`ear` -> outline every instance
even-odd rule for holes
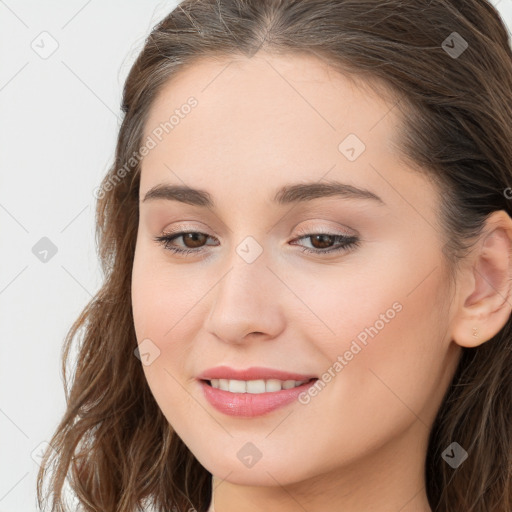
[[[509,318],[512,310],[511,290],[512,270],[512,218],[503,210],[493,212],[487,219],[484,230],[459,278],[458,285],[460,289],[456,301],[457,310],[452,323],[452,339],[459,345],[465,347],[476,347],[495,336],[503,327]]]

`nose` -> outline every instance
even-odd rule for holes
[[[242,344],[247,343],[249,339],[263,340],[276,338],[284,328],[284,316],[282,307],[285,290],[284,286],[267,265],[268,261],[262,255],[250,264],[235,254],[227,271],[211,292],[211,303],[210,312],[205,322],[205,330],[226,343]]]

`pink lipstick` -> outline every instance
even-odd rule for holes
[[[291,403],[318,380],[314,375],[302,374],[260,367],[253,367],[242,370],[238,370],[224,366],[219,366],[202,372],[198,377],[201,386],[206,400],[217,410],[228,415],[242,417],[253,417],[269,413]]]

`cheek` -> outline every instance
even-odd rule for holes
[[[325,368],[319,368],[326,383],[319,395],[329,395],[329,400],[340,404],[339,411],[351,408],[372,425],[372,415],[377,411],[394,410],[397,418],[411,416],[410,410],[421,411],[444,378],[446,350],[441,333],[447,329],[446,319],[442,312],[442,301],[447,287],[434,251],[427,255],[415,254],[414,248],[403,248],[401,254],[383,251],[381,257],[371,262],[361,262],[359,268],[364,270],[339,271],[328,279],[302,275],[294,281],[294,292],[303,297],[310,310],[300,310],[302,316],[295,318],[299,325],[304,326],[304,318],[313,318],[311,325],[317,326],[307,331],[308,339],[315,340],[315,349],[322,352]],[[324,399],[311,397],[311,406],[316,401],[319,407],[315,412],[322,415],[320,404],[324,405]]]
[[[200,313],[201,307],[198,301],[207,291],[205,280],[192,279],[181,272],[179,266],[171,267],[168,262],[162,261],[159,254],[142,244],[137,246],[132,273],[131,297],[135,331],[141,353],[149,353],[149,359],[143,361],[143,369],[150,388],[165,415],[170,420],[170,415],[173,410],[179,410],[190,405],[189,395],[183,392],[183,386],[189,384],[186,380],[193,374],[192,365],[196,357],[193,341],[197,331],[199,319],[205,316]]]
[[[336,331],[331,338],[317,336],[318,346],[328,362],[320,379],[323,383],[318,386],[318,391],[302,398],[310,429],[303,432],[296,427],[296,445],[315,445],[318,453],[327,453],[324,463],[335,465],[340,457],[348,459],[378,446],[384,441],[402,433],[413,423],[420,421],[427,425],[431,422],[445,384],[445,354],[447,347],[437,338],[443,327],[438,321],[444,321],[438,307],[443,281],[437,273],[418,286],[418,267],[412,266],[412,270],[389,275],[379,280],[371,278],[373,292],[366,286],[366,294],[357,293],[361,279],[345,280],[343,288],[349,298],[339,298],[335,304],[322,298],[322,319]],[[310,431],[325,432],[324,437],[311,441]],[[286,435],[280,439],[286,443]]]
[[[189,394],[184,392],[183,386],[188,384],[184,381],[182,373],[187,366],[187,349],[189,345],[185,337],[178,332],[180,324],[173,328],[183,314],[176,306],[175,294],[169,293],[169,288],[149,272],[145,273],[140,265],[138,269],[134,268],[132,287],[132,298],[134,322],[145,377],[152,394],[168,422],[181,434],[180,423],[194,405]],[[149,354],[148,358],[144,358],[144,354]]]
[[[381,418],[380,428],[385,432],[396,431],[419,417],[427,424],[432,405],[444,380],[445,357],[447,349],[440,337],[443,319],[439,306],[443,284],[437,273],[419,285],[417,266],[414,271],[397,273],[395,283],[386,283],[381,279],[371,294],[357,294],[355,287],[352,301],[343,303],[347,308],[338,315],[337,341],[323,345],[335,373],[329,399],[338,404],[333,411],[334,416],[338,413],[340,424],[349,410],[358,416],[352,427],[368,429],[367,435],[371,435],[376,416]],[[317,413],[321,415],[320,398]]]
[[[198,290],[194,291],[194,287],[200,288],[200,284],[191,277],[187,278],[181,266],[171,266],[160,249],[156,250],[144,242],[137,242],[132,272],[131,297],[135,328],[139,342],[146,337],[153,337],[160,342],[166,338],[170,338],[178,326],[178,322],[180,318],[187,321],[187,314],[193,307]]]

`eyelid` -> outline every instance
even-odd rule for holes
[[[331,228],[323,226],[314,226],[310,227],[301,227],[297,228],[294,232],[298,235],[324,234],[331,235],[338,235],[348,237],[359,237],[359,233],[355,230],[347,230],[349,229],[341,230],[338,228]]]
[[[166,235],[171,235],[182,232],[200,232],[206,234],[211,237],[203,228],[186,224],[185,223],[181,224],[178,223],[167,229],[167,228],[162,230],[162,233]],[[209,231],[212,231],[211,228],[207,227]]]
[[[324,225],[297,228],[298,223],[293,227],[292,232],[298,235],[320,234],[335,235],[340,235],[348,237],[361,237],[358,231],[352,228],[348,228],[344,226],[340,229],[339,226],[331,228],[325,225],[326,220],[323,220]],[[206,224],[202,223],[210,231],[206,231],[200,227],[191,225],[184,221],[181,223],[175,224],[168,229],[163,229],[162,233],[166,235],[171,235],[185,231],[196,231],[211,236],[210,233],[214,231]],[[302,224],[309,221],[313,222],[322,222],[322,219],[305,219],[300,223]]]

